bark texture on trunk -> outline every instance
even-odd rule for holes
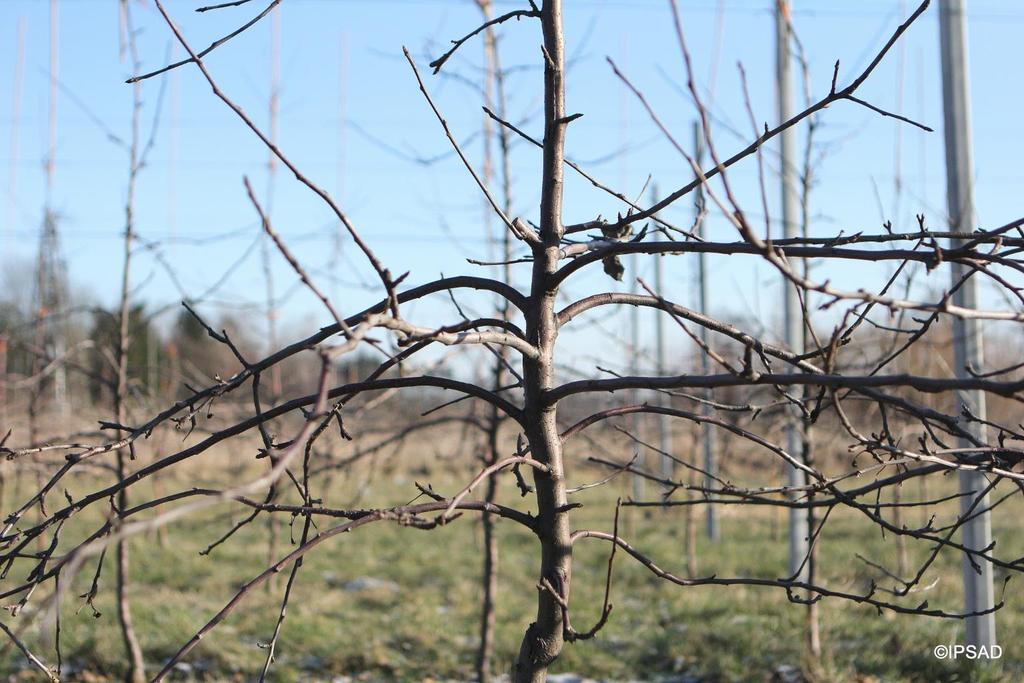
[[[537,507],[537,530],[541,547],[541,563],[538,581],[545,588],[538,591],[537,615],[526,631],[513,670],[513,680],[517,683],[545,681],[549,666],[558,658],[564,644],[564,614],[560,603],[568,600],[572,565],[572,551],[561,441],[557,424],[557,406],[548,401],[547,392],[554,387],[554,358],[557,327],[556,307],[557,285],[552,277],[557,268],[559,244],[563,234],[562,203],[565,128],[564,75],[564,47],[561,0],[547,0],[542,10],[545,105],[545,125],[540,223],[541,243],[533,246],[534,258],[529,305],[527,309],[527,337],[540,351],[538,358],[524,360],[526,434],[532,457],[548,466],[548,472],[534,470]]]

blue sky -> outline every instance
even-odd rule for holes
[[[427,61],[480,22],[470,0],[284,0],[281,11],[281,146],[303,171],[335,196],[392,272],[411,271],[409,283],[482,270],[464,259],[489,257],[481,196],[447,144],[400,53],[404,44],[414,53],[437,103],[474,162],[481,158],[479,94],[453,77],[430,76]],[[187,297],[198,297],[250,250],[201,311],[259,311],[264,290],[255,214],[245,198],[242,175],[267,193],[267,152],[211,92],[193,66],[169,74],[155,144],[138,186],[137,229],[174,268]],[[883,218],[911,230],[913,213],[925,212],[931,227],[943,227],[945,195],[937,9],[931,8],[857,94],[883,108],[898,110],[937,129],[930,135],[844,102],[824,111],[819,137],[824,152],[812,201],[817,234],[878,230]],[[649,175],[664,194],[689,180],[691,173],[612,74],[604,58],[610,55],[642,90],[679,139],[690,141],[694,108],[679,86],[684,76],[666,0],[567,0],[568,109],[585,115],[569,127],[568,152],[598,178],[631,194],[639,194]],[[62,250],[79,295],[109,305],[117,295],[126,172],[126,154],[108,140],[108,131],[127,137],[131,103],[129,64],[119,59],[117,4],[109,0],[63,0],[60,4],[60,97],[53,206],[61,215]],[[48,3],[41,0],[0,0],[0,189],[5,263],[32,261],[45,198]],[[974,1],[969,14],[977,192],[980,224],[994,226],[1020,217],[1023,86],[1018,51],[1024,6],[1001,0]],[[701,88],[714,92],[715,140],[726,155],[746,144],[729,127],[751,137],[735,63],[743,62],[757,119],[774,123],[774,34],[770,0],[723,0],[680,2]],[[272,189],[274,226],[347,314],[378,297],[370,273],[322,203],[282,172]],[[851,80],[917,3],[885,0],[851,2],[796,0],[794,20],[809,57],[815,97],[826,93],[835,59],[841,60],[840,82]],[[263,126],[267,125],[271,21],[265,20],[206,59],[215,78]],[[712,259],[714,312],[757,316],[770,328],[776,318],[779,277],[754,259]],[[524,20],[501,26],[503,62],[524,67],[509,78],[511,117],[540,137],[539,26]],[[196,15],[197,2],[172,0],[167,5],[194,48],[204,47],[250,18],[264,3]],[[327,317],[300,287],[282,259],[273,254],[274,283],[282,302],[282,337],[301,337]],[[149,1],[133,5],[142,60],[148,69],[165,63],[172,37]],[[151,308],[182,298],[152,252],[140,250],[132,281]],[[513,158],[515,213],[535,218],[540,154],[517,144]],[[571,175],[566,190],[566,223],[615,214],[616,203]],[[677,258],[666,263],[666,293],[684,303],[692,302],[693,259]],[[754,159],[729,173],[751,216],[761,214]],[[27,26],[20,124],[11,125],[18,20]],[[827,275],[843,286],[863,287],[886,272],[886,266],[837,267]],[[449,73],[478,79],[482,43],[473,40],[445,67]],[[621,287],[595,269],[570,289],[575,295]],[[436,324],[452,307],[445,301],[408,310],[417,323]],[[144,82],[145,130],[155,115],[161,77]],[[724,220],[712,215],[708,228],[713,236],[733,238]],[[686,225],[692,206],[683,201],[665,216]],[[777,215],[777,180],[768,176],[770,215]],[[525,3],[498,2],[500,12]],[[932,287],[947,283],[940,273]],[[415,159],[440,157],[428,165]]]

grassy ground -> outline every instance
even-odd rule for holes
[[[743,588],[681,588],[661,581],[622,553],[617,555],[611,620],[595,640],[569,645],[553,670],[608,680],[649,680],[689,674],[703,681],[769,681],[777,668],[791,665],[813,681],[1024,681],[1024,616],[1012,583],[1007,590],[1008,606],[998,614],[1003,660],[974,666],[935,659],[934,645],[963,641],[960,622],[876,613],[875,609],[830,599],[820,603],[824,657],[817,663],[804,658],[804,607],[789,603],[782,590]],[[308,556],[292,595],[271,679],[276,681],[325,680],[344,674],[374,680],[471,679],[478,625],[480,527],[468,514],[450,526],[427,532],[382,522],[332,539]],[[135,623],[150,665],[162,663],[232,596],[236,589],[267,565],[267,521],[257,521],[206,557],[198,553],[243,514],[224,505],[172,526],[163,542],[154,535],[132,540]],[[188,657],[176,680],[254,680],[263,664],[265,643],[273,631],[284,586],[284,574],[268,590],[258,589]],[[111,593],[112,565],[107,564],[95,619],[75,596],[86,591],[93,567],[87,567],[62,609],[62,651],[70,680],[115,680],[124,669]],[[776,532],[783,520],[773,511],[724,509],[720,544],[698,543],[700,575],[779,577],[786,562],[786,544]],[[883,587],[892,583],[856,557],[858,553],[893,568],[896,564],[896,544],[853,512],[835,512],[821,540],[820,572],[828,586],[863,593],[872,577]],[[535,607],[536,543],[510,522],[500,522],[500,583],[496,662],[503,670],[511,660]],[[621,532],[668,570],[685,574],[682,508],[667,511],[624,508]],[[599,612],[609,545],[585,539],[577,545],[573,589],[574,625],[587,629]],[[611,530],[614,497],[627,494],[628,481],[618,481],[576,496],[585,506],[573,512],[575,527]],[[930,577],[938,583],[908,604],[927,598],[932,606],[956,611],[961,606],[959,557],[943,552]],[[365,505],[406,503],[414,491],[410,476],[393,471],[373,481]],[[998,516],[995,531],[1003,557],[1024,556],[1024,542],[1017,533],[1020,504]],[[12,647],[0,658],[0,673],[18,680],[34,680]],[[436,468],[428,477],[440,492],[453,490],[467,467],[446,474]],[[48,663],[55,660],[52,642],[30,629],[25,638]],[[500,493],[507,503],[528,507],[508,481]],[[910,562],[923,559],[929,548],[913,541],[908,548]],[[277,553],[288,548],[290,530],[282,520]],[[920,511],[909,513],[907,524],[921,523]]]

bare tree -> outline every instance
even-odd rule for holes
[[[495,155],[500,162],[501,206],[506,215],[512,211],[510,164],[510,131],[501,125],[493,132],[494,123],[487,112],[495,110],[500,118],[507,119],[507,100],[505,92],[505,79],[493,25],[484,31],[484,146],[483,175],[485,184],[490,184],[495,174]],[[476,666],[478,679],[483,683],[491,681],[498,584],[498,546],[494,516],[485,510],[482,514],[483,546],[481,620],[480,641]],[[485,467],[493,466],[501,460],[502,446],[500,438],[503,424],[508,418],[495,405],[489,405],[486,427],[486,443],[483,460]],[[499,346],[494,352],[491,391],[502,392],[509,379],[509,346]],[[500,234],[500,257],[503,262],[502,281],[508,285],[511,280],[512,240],[508,230],[501,229]],[[492,505],[497,503],[497,479],[491,476],[485,484],[484,501]],[[491,0],[476,0],[485,23],[490,22],[494,16]],[[511,306],[508,301],[499,297],[498,308],[500,319],[506,323],[511,323]],[[492,213],[489,206],[484,205],[488,227],[492,222]],[[497,140],[497,156],[494,151],[494,140]]]
[[[976,614],[920,601],[927,573],[942,552],[960,553],[973,566],[1020,572],[1020,561],[958,540],[963,524],[1004,504],[1022,490],[1020,427],[993,411],[983,431],[970,428],[981,419],[949,401],[928,405],[921,397],[973,390],[1016,405],[1024,388],[1019,365],[969,369],[968,376],[886,371],[948,319],[1024,322],[1024,298],[1011,279],[1019,270],[1024,220],[967,233],[929,230],[922,216],[916,229],[773,239],[749,222],[728,179],[732,166],[756,158],[764,193],[763,148],[831,105],[854,104],[927,130],[926,126],[862,100],[856,92],[929,4],[926,0],[893,33],[864,70],[842,87],[838,62],[828,92],[727,158],[720,154],[693,73],[676,3],[671,6],[679,47],[711,167],[704,170],[664,123],[646,97],[613,62],[613,72],[640,101],[667,142],[692,168],[693,180],[644,208],[566,159],[566,139],[577,117],[566,104],[566,51],[561,0],[549,0],[491,17],[483,1],[484,22],[431,63],[436,74],[462,45],[500,24],[520,19],[539,22],[543,76],[543,134],[535,139],[499,110],[486,112],[503,133],[539,149],[540,202],[533,220],[513,215],[507,197],[497,198],[465,154],[408,50],[404,53],[431,113],[508,236],[500,278],[460,274],[404,289],[332,196],[309,178],[220,86],[202,59],[275,9],[275,0],[235,31],[197,53],[159,0],[155,4],[189,58],[131,81],[136,83],[180,65],[193,64],[215,95],[341,223],[380,282],[382,301],[354,315],[341,313],[278,234],[246,178],[243,187],[269,239],[334,322],[258,360],[250,360],[229,335],[196,318],[237,360],[239,371],[189,395],[143,422],[129,426],[119,410],[114,440],[2,449],[15,461],[45,450],[67,455],[34,494],[8,514],[0,532],[0,559],[7,577],[27,567],[25,579],[4,584],[0,596],[26,604],[46,581],[56,585],[36,614],[50,613],[87,562],[128,538],[215,505],[229,505],[265,515],[288,515],[303,522],[293,548],[250,579],[162,667],[153,680],[160,681],[257,588],[281,571],[291,568],[260,679],[270,671],[303,556],[330,539],[382,520],[429,531],[471,512],[521,525],[535,536],[537,604],[511,668],[514,681],[543,681],[567,644],[592,639],[611,618],[616,554],[625,555],[671,585],[780,589],[793,603],[812,606],[827,597],[923,617],[960,620]],[[489,412],[482,468],[459,490],[445,494],[418,483],[416,500],[389,507],[354,509],[332,506],[325,486],[314,495],[315,446],[336,425],[341,439],[351,437],[350,404],[369,393],[438,389],[484,403]],[[619,506],[719,505],[773,506],[813,518],[806,553],[782,576],[685,576],[661,567],[619,533]],[[737,485],[667,447],[663,456],[701,477],[650,471],[626,457],[592,458],[612,476],[627,472],[667,487],[662,500],[626,500],[608,511],[609,529],[574,529],[572,493],[591,487],[565,457],[588,432],[619,417],[648,414],[710,427],[767,456],[768,483]],[[694,253],[727,255],[766,262],[797,292],[807,338],[780,344],[676,302],[641,280],[644,293],[599,292],[573,299],[566,287],[575,274],[600,262],[611,276],[625,274],[619,258],[632,254],[658,257]],[[604,307],[652,308],[678,329],[718,372],[647,376],[609,372],[566,381],[559,369],[558,334],[575,320]],[[868,559],[890,588],[874,580],[863,590],[830,586],[806,570],[834,510],[851,510],[864,524],[927,546],[926,560],[905,576]],[[272,456],[267,472],[220,488],[197,486],[118,508],[116,517],[77,537],[64,522],[115,497],[120,501],[140,482],[173,469],[224,442],[240,443],[253,430],[261,432],[256,458]],[[194,429],[214,402],[251,391],[245,415],[207,430],[196,442],[127,471],[122,459],[116,482],[68,499],[34,524],[24,515],[73,470],[141,446],[153,431],[171,425]],[[954,305],[947,290],[934,299],[891,294],[903,270],[915,263],[937,272],[952,263],[964,268],[952,291],[972,277],[988,279],[1011,301],[1003,310],[983,310]],[[930,519],[916,529],[892,522],[892,511],[912,506],[938,506],[965,496],[889,500],[889,492],[907,482],[955,471],[983,473],[986,482],[947,523]],[[601,605],[595,623],[582,629],[572,622],[573,547],[589,538],[609,544]],[[492,381],[472,383],[441,374],[409,371],[416,354],[436,344],[498,348]],[[423,325],[406,318],[404,304],[465,289],[501,298],[500,315]],[[736,231],[736,240],[710,241],[669,223],[663,211],[699,188]],[[564,221],[563,190],[567,168],[626,205],[616,220]],[[844,289],[795,265],[797,259],[897,263],[896,274],[876,288]],[[261,405],[260,378],[289,359],[315,355],[320,369],[308,392]],[[851,457],[808,457],[786,444],[784,425],[793,413],[806,425],[824,424],[843,435]],[[384,358],[361,377],[331,387],[332,367],[344,355],[364,347]],[[509,472],[531,507],[497,503],[493,482]],[[812,324],[811,294],[832,314],[829,327]],[[517,447],[504,450],[497,429],[504,422],[518,429]],[[511,266],[529,268],[529,286],[522,292],[510,284]],[[287,416],[291,438],[280,440],[263,426]],[[661,401],[617,402],[634,390],[657,392]],[[915,312],[897,328],[884,323],[884,312]],[[779,482],[780,464],[799,472],[803,481]],[[269,494],[278,484],[299,502],[280,502]],[[398,347],[390,350],[372,331],[390,331]],[[484,645],[476,668],[483,679],[490,672]],[[4,628],[38,669],[41,660]],[[731,390],[739,399],[728,403],[709,389]],[[30,548],[46,532],[53,542],[35,553]],[[212,10],[248,4],[243,0],[202,8]],[[583,406],[583,416],[570,423],[564,417]],[[938,240],[963,240],[949,249]],[[527,256],[512,259],[512,244]]]
[[[118,333],[116,353],[116,388],[114,394],[114,414],[118,426],[117,437],[121,436],[121,425],[128,425],[128,360],[130,343],[131,281],[131,261],[134,245],[136,188],[143,155],[141,133],[142,92],[139,84],[133,84],[132,91],[131,135],[128,150],[129,169],[125,204],[124,251],[118,319]],[[128,679],[133,683],[144,681],[145,669],[141,647],[134,628],[128,595],[130,590],[129,545],[125,542],[117,542],[115,546],[117,611],[122,633],[122,638],[129,665]],[[140,67],[130,3],[126,0],[120,2],[120,16],[127,43],[121,47],[129,53],[133,71],[138,71]],[[116,453],[116,471],[118,483],[123,482],[126,472],[126,448],[117,448]],[[119,519],[129,505],[127,488],[123,488],[118,492],[116,509]]]

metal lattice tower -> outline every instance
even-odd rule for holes
[[[40,371],[50,362],[63,356],[66,349],[66,326],[63,321],[62,312],[66,306],[67,279],[65,262],[61,254],[57,226],[58,218],[55,212],[48,208],[44,211],[43,223],[40,235],[37,263],[37,275],[33,295],[33,312],[36,318],[35,345],[44,356],[36,356],[36,371]],[[50,379],[40,381],[38,396],[43,396],[48,385],[52,383],[54,400],[60,411],[65,412],[67,407],[67,388],[66,373],[63,363],[58,362]]]
[[[61,255],[58,233],[58,217],[52,206],[56,166],[59,45],[59,8],[57,0],[50,0],[49,46],[50,50],[49,81],[48,143],[45,167],[46,175],[46,198],[37,259],[36,278],[33,296],[33,315],[35,319],[34,342],[36,353],[33,365],[33,377],[42,372],[50,363],[55,363],[52,375],[40,376],[30,406],[31,432],[35,431],[35,417],[40,408],[40,404],[52,383],[54,401],[63,416],[67,414],[67,389],[66,370],[61,359],[67,348],[66,324],[63,317],[67,288],[66,265]]]

